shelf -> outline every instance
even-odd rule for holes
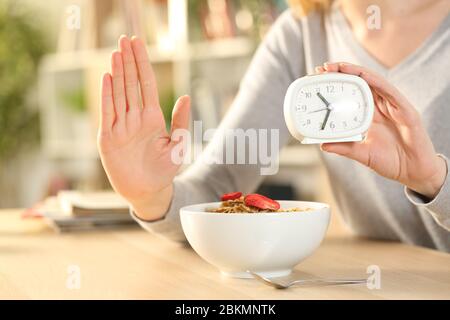
[[[211,59],[218,59],[249,56],[255,51],[255,43],[249,38],[240,37],[238,38],[223,39],[189,44],[187,57],[183,60],[190,61],[195,61]],[[113,47],[94,50],[87,50],[49,54],[44,57],[40,68],[45,72],[61,72],[79,69],[87,68],[91,66],[109,66],[109,57],[112,51],[118,49]],[[150,59],[153,64],[175,62],[179,60],[175,51],[163,51],[156,46],[149,46],[147,49],[149,53]]]
[[[41,67],[41,71],[48,72],[61,72],[80,69],[88,68],[91,66],[103,66],[101,65],[109,66],[109,58],[112,52],[118,48],[112,47],[110,48],[106,48],[95,50],[89,50],[55,53],[46,55],[42,61]],[[158,63],[169,62],[173,60],[173,54],[161,52],[157,47],[149,47],[150,59],[152,63]]]
[[[82,143],[68,139],[62,138],[65,134],[60,127],[66,128],[71,126],[59,125],[63,122],[68,122],[67,116],[61,113],[58,92],[61,85],[60,77],[72,77],[76,75],[80,79],[100,78],[100,74],[110,68],[110,56],[115,47],[96,50],[89,50],[58,53],[46,55],[40,66],[40,103],[43,113],[43,142],[47,154],[53,158],[96,158],[95,144],[90,139]],[[236,57],[250,57],[255,47],[254,42],[249,38],[236,38],[215,40],[189,44],[186,50],[168,52],[160,50],[157,46],[149,46],[148,50],[152,64],[173,64],[177,76],[172,76],[174,89],[176,95],[189,92],[191,85],[190,63],[195,62]],[[90,100],[92,105],[98,104],[99,98],[97,90],[87,96],[94,97]],[[83,149],[83,144],[90,146]],[[184,56],[179,56],[180,51]]]
[[[241,37],[233,38],[208,41],[190,44],[190,54],[191,60],[196,61],[198,60],[211,59],[230,58],[235,57],[250,56],[254,51],[256,46],[254,42],[249,38]]]

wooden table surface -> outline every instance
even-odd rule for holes
[[[66,234],[57,234],[40,219],[21,219],[19,210],[2,210],[0,214],[0,299],[170,299],[450,299],[450,255],[442,252],[390,242],[371,241],[354,237],[346,233],[328,231],[327,237],[315,254],[297,266],[295,274],[304,277],[367,277],[366,268],[370,265],[378,265],[381,270],[381,289],[371,289],[364,286],[332,287],[307,287],[284,290],[273,289],[253,280],[232,279],[224,277],[213,267],[201,259],[188,247],[171,242],[137,228],[125,230]],[[79,267],[81,278],[79,290],[66,288],[71,265]]]

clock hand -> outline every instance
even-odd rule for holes
[[[321,130],[324,130],[330,115],[331,111],[331,109],[327,109],[327,111],[324,121],[322,125]]]
[[[321,130],[324,130],[330,115],[332,108],[330,107],[330,103],[326,100],[320,92],[317,92],[317,96],[324,102],[327,108],[327,113],[326,113],[324,121],[322,125]]]
[[[307,113],[309,114],[319,112],[327,110],[330,110],[327,108],[322,108],[324,109],[320,109],[313,111]]]
[[[330,104],[323,96],[320,92],[317,92],[317,96],[324,102],[328,110]]]

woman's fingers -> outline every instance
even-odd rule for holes
[[[188,129],[190,113],[190,97],[186,95],[180,97],[175,104],[174,108],[172,112],[171,131],[172,134],[176,129]]]
[[[347,142],[343,143],[330,143],[322,144],[321,147],[322,150],[330,153],[334,153],[352,159],[370,167],[370,152],[369,148],[370,148],[369,144],[362,142]]]
[[[135,61],[132,49],[130,39],[124,35],[119,38],[119,48],[122,55],[123,64],[124,72],[124,81],[125,85],[126,99],[129,109],[130,110],[139,110],[139,100],[138,79],[137,70]]]
[[[408,104],[406,98],[393,86],[381,76],[370,70],[361,66],[356,65],[344,62],[328,62],[324,64],[324,68],[328,71],[339,72],[358,76],[362,78],[372,87],[376,89],[381,93],[387,96],[391,96],[400,102],[402,102],[402,105]]]
[[[363,67],[347,63],[339,63],[339,71],[345,73],[359,76],[365,80],[371,87],[375,88],[378,92],[386,97],[386,98],[394,100],[397,102],[397,106],[403,109],[413,108],[412,107],[408,100],[404,97],[402,93],[399,91],[384,78],[374,72],[367,69]]]
[[[126,114],[126,101],[124,79],[124,74],[122,56],[120,52],[114,51],[111,58],[111,68],[113,98],[117,119],[118,124],[124,123],[125,118]]]
[[[316,66],[315,68],[315,72],[319,74],[324,73],[325,71],[324,67],[320,66]]]
[[[388,108],[386,102],[383,98],[377,91],[378,90],[372,89],[373,97],[376,106],[374,112],[373,118],[373,122],[378,122],[389,121],[390,116]]]
[[[358,76],[362,78],[372,87],[387,95],[397,98],[403,98],[400,92],[393,86],[389,83],[382,77],[374,72],[367,69],[363,67],[355,65],[348,63],[338,63],[340,73],[341,72]]]
[[[101,132],[106,133],[110,132],[114,124],[115,119],[115,115],[112,92],[112,79],[111,74],[107,73],[103,75],[102,82],[101,106],[100,127]]]
[[[333,72],[337,72],[339,71],[339,67],[337,63],[326,62],[322,65],[324,66],[316,66],[315,69],[316,73],[320,73]]]
[[[131,45],[136,63],[138,72],[140,85],[144,108],[159,107],[159,101],[156,82],[154,73],[143,41],[135,36],[133,36],[131,40]]]
[[[338,72],[339,70],[339,65],[336,63],[329,62],[325,62],[323,67],[325,71],[330,72]]]
[[[385,79],[383,77],[368,69],[360,66],[344,62],[335,62],[333,63],[329,62],[324,64],[325,71],[334,72],[340,72],[358,76],[365,80],[373,90],[381,97],[384,105],[380,106],[378,103],[376,107],[384,107],[384,110],[380,110],[383,115],[389,115],[396,121],[409,125],[413,125],[417,123],[419,117],[417,112],[402,93]]]

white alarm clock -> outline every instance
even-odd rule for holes
[[[304,144],[339,142],[362,141],[372,121],[374,110],[374,103],[372,93],[367,83],[361,77],[340,73],[325,73],[323,74],[305,76],[294,81],[289,87],[286,94],[284,104],[284,114],[286,123],[290,133]]]

